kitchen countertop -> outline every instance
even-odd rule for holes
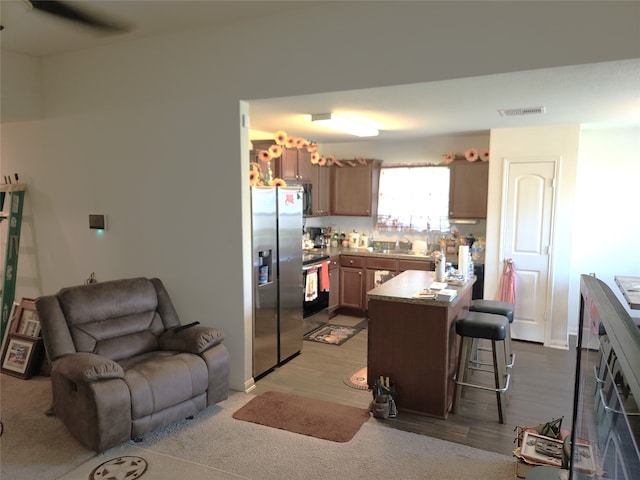
[[[331,247],[330,247],[306,249],[303,252],[325,253],[330,256],[345,255],[352,255],[372,257],[400,259],[407,260],[428,261],[435,262],[435,257],[428,255],[411,253],[399,251],[390,251],[387,253],[377,252],[373,251],[368,248]],[[447,262],[457,263],[458,260],[457,255],[447,255]],[[476,264],[482,264],[479,262],[473,262]]]
[[[408,270],[398,275],[366,293],[369,300],[377,300],[386,301],[443,307],[453,307],[475,283],[475,277],[468,280],[465,284],[460,286],[448,285],[447,289],[457,290],[457,294],[452,301],[440,301],[430,298],[416,297],[416,293],[423,289],[428,288],[435,280],[435,272],[427,271]]]
[[[614,279],[621,291],[625,299],[628,303],[631,309],[640,310],[640,277],[619,276],[615,276]]]

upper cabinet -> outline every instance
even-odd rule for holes
[[[331,173],[330,206],[331,215],[358,216],[377,216],[378,191],[381,165],[382,161],[367,159],[358,161],[344,161],[337,162],[330,169]]]
[[[449,219],[486,219],[487,215],[487,203],[489,166],[488,162],[479,161],[471,162],[464,159],[454,161],[449,165],[450,171],[449,212]]]
[[[312,193],[313,200],[313,204],[312,208],[314,216],[326,216],[330,215],[330,172],[333,167],[321,166],[316,166],[318,173],[318,180]]]
[[[303,148],[299,149],[295,148],[284,148],[280,161],[279,168],[277,176],[282,178],[288,182],[315,183],[318,175],[317,166],[311,163],[311,153]]]

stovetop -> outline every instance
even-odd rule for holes
[[[318,262],[325,260],[329,258],[329,255],[325,253],[315,253],[303,252],[302,256],[303,264],[304,265],[306,265]]]

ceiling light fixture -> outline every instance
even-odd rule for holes
[[[311,114],[311,121],[316,124],[332,129],[344,132],[355,136],[364,137],[375,136],[379,135],[379,130],[373,127],[346,117],[330,113],[324,114]]]

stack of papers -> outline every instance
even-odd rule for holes
[[[453,300],[456,296],[457,295],[457,291],[452,289],[441,289],[441,290],[437,292],[435,299],[438,301],[449,301]]]
[[[428,289],[418,291],[415,295],[414,293],[414,298],[435,299],[436,293]]]
[[[444,289],[448,286],[447,283],[441,282],[433,282],[429,287],[430,290],[434,291],[438,291]]]

